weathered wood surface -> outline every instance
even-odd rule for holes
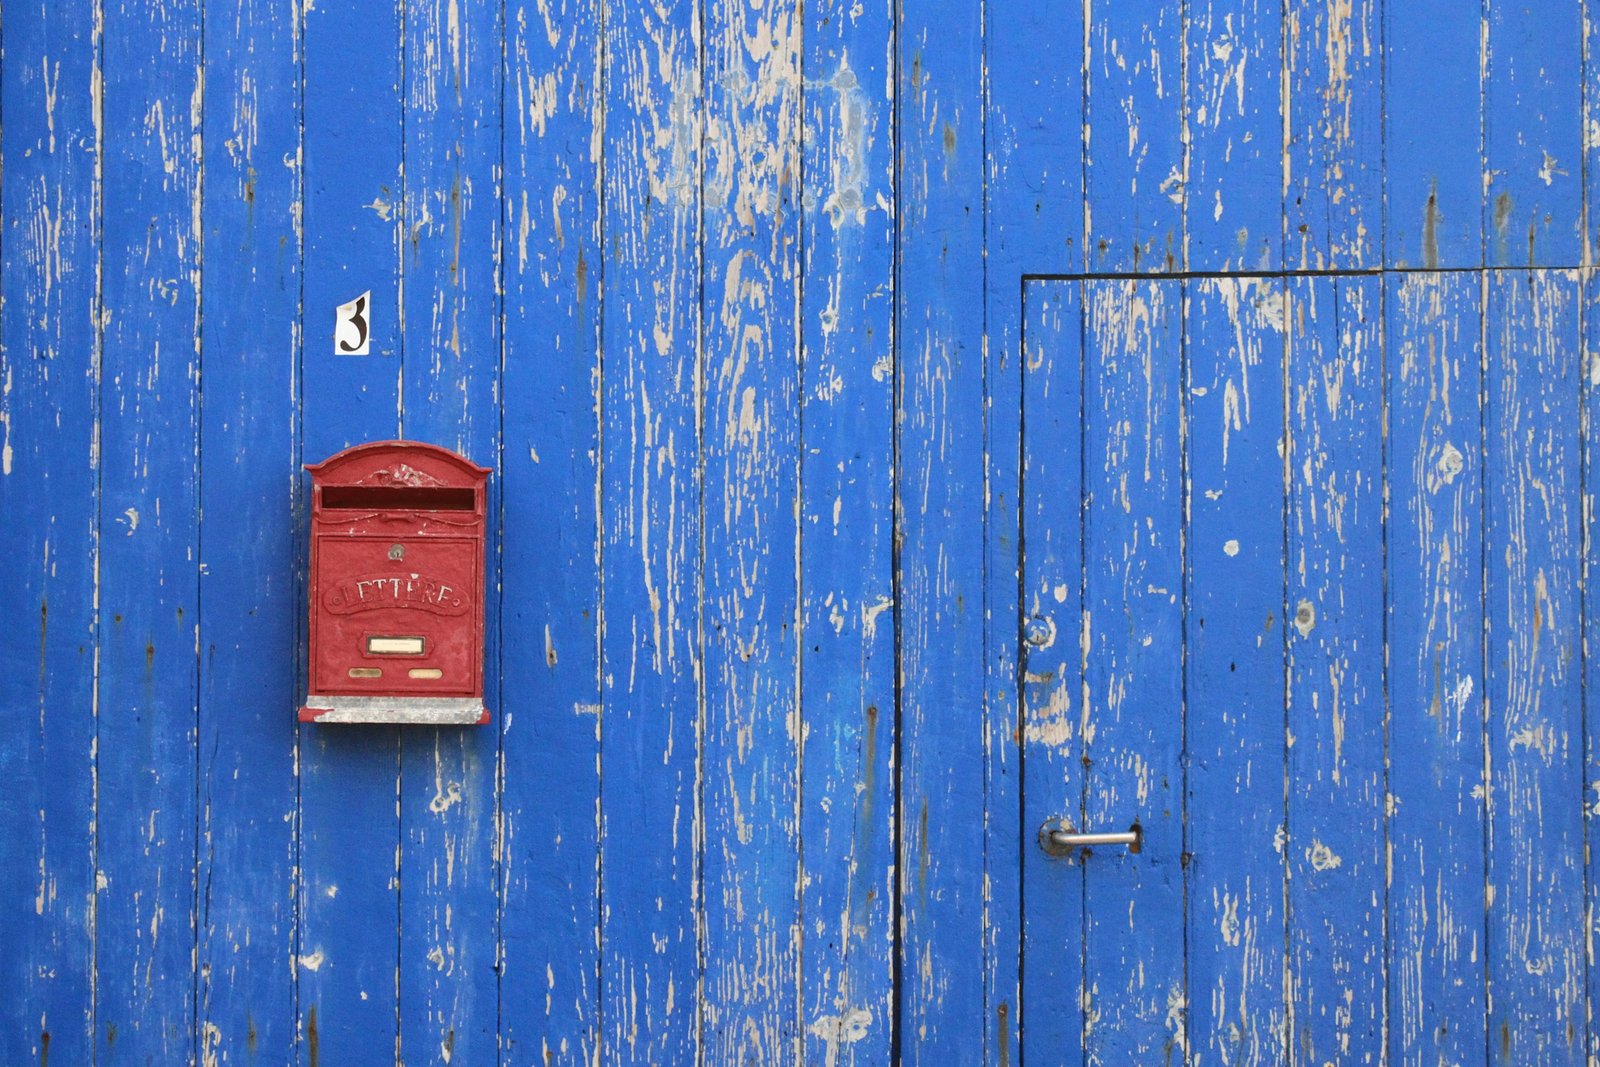
[[[302,183],[303,267],[300,415],[301,459],[314,463],[353,443],[397,437],[402,431],[403,330],[401,317],[404,220],[402,11],[370,13],[331,5],[302,15],[305,115],[299,150],[305,171]],[[304,1065],[401,1057],[401,738],[397,727],[342,731],[300,726],[298,785],[299,852],[295,907],[299,918],[294,960],[299,1064]],[[329,310],[368,292],[371,353],[368,357],[337,356]],[[234,1057],[248,1052],[248,1035],[232,1034],[225,1049]],[[350,53],[349,41],[361,39],[368,46]],[[301,515],[310,510],[302,488]]]
[[[1290,1044],[1304,1063],[1384,1061],[1384,1000],[1389,962],[1385,942],[1385,734],[1371,726],[1370,709],[1383,707],[1384,609],[1382,279],[1359,277],[1298,279],[1288,292],[1288,503],[1286,629],[1289,694],[1285,720],[1289,785],[1286,842]]]
[[[102,345],[99,406],[96,692],[96,883],[94,976],[98,1061],[115,1062],[192,1061],[198,1042],[194,1004],[197,885],[198,702],[196,660],[199,628],[199,453],[202,238],[200,4],[182,0],[150,10],[131,4],[105,5],[100,46],[103,60],[100,163],[106,182],[99,253]],[[157,80],[144,72],[152,62],[165,73]]]
[[[1264,1065],[1287,1060],[1285,823],[1286,817],[1287,642],[1285,634],[1287,477],[1286,429],[1288,296],[1282,281],[1222,279],[1193,282],[1188,293],[1188,403],[1186,709],[1188,894],[1188,1013],[1191,1050],[1198,1058]]]
[[[1481,412],[1483,299],[1480,275],[1464,273],[1392,276],[1385,279],[1386,491],[1387,734],[1391,769],[1387,800],[1388,1018],[1390,1059],[1397,1063],[1469,1062],[1482,1058],[1487,1036],[1484,981],[1485,814],[1484,679],[1484,432]]]
[[[593,1062],[599,1045],[600,779],[601,404],[600,301],[602,278],[601,160],[592,145],[603,101],[601,4],[588,0],[551,6],[530,2],[507,5],[502,134],[503,411],[499,479],[502,590],[519,592],[500,599],[501,690],[495,706],[500,737],[496,857],[500,869],[499,1028],[506,1062]],[[507,551],[504,530],[517,530],[536,552]]]
[[[284,165],[298,153],[301,111],[297,98],[303,37],[292,9],[254,2],[206,23],[207,84],[202,137],[206,175],[203,209],[201,454],[199,792],[198,816],[197,1049],[200,1061],[219,1060],[242,1045],[262,1062],[294,1063],[298,1054],[295,873],[299,855],[298,728],[281,710],[298,703],[302,673],[259,651],[295,645],[303,627],[299,556],[300,362],[284,355],[299,352],[303,237],[298,218],[301,168]],[[204,359],[206,351],[278,353],[279,358]]]
[[[1504,271],[1487,274],[1485,378],[1486,728],[1488,883],[1487,949],[1491,1063],[1580,1064],[1586,1062],[1584,806],[1566,799],[1583,795],[1580,589],[1580,384],[1579,293],[1575,271]]]
[[[404,49],[402,179],[400,430],[405,437],[439,444],[491,464],[501,457],[503,369],[501,141],[501,6],[491,0],[430,0],[406,4],[402,38]],[[406,1063],[485,1063],[498,1057],[500,921],[488,922],[498,911],[498,732],[489,728],[401,730],[399,842],[399,1054]],[[485,619],[484,693],[503,709],[500,679],[501,617],[495,610]],[[487,587],[504,587],[498,558],[504,517],[490,525],[486,549]],[[490,515],[502,510],[499,482],[490,487]],[[516,647],[539,646],[522,630]]]
[[[45,122],[0,124],[0,163],[3,167],[0,242],[0,550],[8,561],[5,606],[14,639],[0,651],[0,705],[6,721],[0,736],[0,771],[12,792],[0,822],[0,847],[11,871],[0,882],[0,910],[7,927],[0,945],[0,978],[13,1006],[0,1033],[0,1059],[24,1064],[54,1054],[59,1062],[92,1062],[97,1040],[94,1010],[97,841],[96,754],[100,514],[98,417],[102,363],[100,338],[101,114],[86,88],[100,82],[100,29],[62,6],[44,1],[16,10],[5,37],[0,116],[32,112]]]
[[[674,9],[625,4],[606,11],[602,146],[603,187],[600,502],[602,520],[600,750],[600,976],[596,1007],[605,1059],[627,1065],[699,1060],[701,849],[704,832],[700,760],[703,655],[700,415],[704,392],[700,291],[703,267],[698,243],[702,160],[700,16],[689,4]]]
[[[898,1048],[904,1062],[933,1066],[976,1055],[1005,1040],[1006,1021],[996,1005],[986,1005],[984,922],[990,877],[984,847],[988,829],[984,797],[983,527],[981,521],[959,521],[963,512],[981,516],[985,479],[982,445],[985,380],[983,350],[984,129],[982,9],[975,5],[903,4],[896,33],[897,193],[895,486],[896,583],[894,591],[898,648],[899,899]]]
[[[800,395],[800,719],[800,1012],[805,1062],[828,1066],[887,1062],[894,1031],[895,824],[895,632],[893,608],[893,286],[888,284],[894,263],[892,54],[883,46],[890,34],[893,5],[882,0],[873,4],[802,4],[801,234]]]
[[[1084,1045],[1092,1063],[1174,1061],[1185,1046],[1183,928],[1183,621],[1183,469],[1181,451],[1183,288],[1171,283],[1119,281],[1086,284],[1083,437],[1097,459],[1084,465],[1082,616],[1078,632],[1059,635],[1082,655],[1084,688],[1080,714],[1084,784],[1079,827],[1124,830],[1137,826],[1144,838],[1139,852],[1102,848],[1084,859],[1083,930]]]
[[[1123,1063],[1586,1063],[1596,1056],[1591,817],[1599,774],[1592,705],[1596,210],[1597,10],[1581,0],[1470,5],[1336,0],[1079,3],[409,0],[398,5],[34,2],[6,8],[0,67],[0,533],[13,641],[0,648],[1,839],[0,1063]],[[486,729],[303,728],[304,461],[394,435],[438,441],[492,467]],[[1047,817],[1145,833],[1141,851],[1048,858],[1034,835]],[[371,355],[334,354],[333,308],[370,290]]]
[[[1024,296],[1023,409],[1032,413],[1022,444],[1020,495],[1025,502],[1018,545],[1025,554],[1020,589],[1021,680],[1022,834],[1052,818],[1068,817],[1081,826],[1084,788],[1082,734],[1085,687],[1081,641],[1084,598],[1082,442],[1074,429],[1084,420],[1082,288],[1079,284],[1032,285]],[[1048,1058],[1080,1044],[1084,930],[1082,866],[1053,861],[1025,842],[1020,857],[1021,959],[1027,962],[1018,1003],[1028,1046]]]

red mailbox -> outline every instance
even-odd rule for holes
[[[307,465],[313,487],[310,549],[308,694],[299,719],[329,723],[479,724],[489,721],[483,697],[486,484],[489,471],[444,448],[415,442],[387,441],[353,446],[320,463]]]

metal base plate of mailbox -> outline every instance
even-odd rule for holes
[[[412,724],[439,725],[481,725],[489,722],[489,712],[482,699],[475,697],[439,697],[333,696],[310,694],[300,712],[300,720],[328,724]]]

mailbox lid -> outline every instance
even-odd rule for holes
[[[313,480],[313,519],[345,521],[353,514],[382,511],[436,511],[470,514],[481,520],[486,511],[485,487],[490,471],[448,449],[420,442],[386,441],[356,445],[306,468]]]

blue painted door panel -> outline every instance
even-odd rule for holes
[[[1486,274],[1030,281],[1023,294],[1019,659],[1021,764],[1021,1050],[1047,1062],[1150,1062],[1186,1056],[1245,1063],[1430,1061],[1439,1055],[1504,1062],[1583,1062],[1583,869],[1578,657],[1580,413],[1579,276],[1562,270]],[[1059,817],[1087,831],[1141,829],[1139,854],[1108,847],[1061,859],[1030,845],[1040,827]]]

